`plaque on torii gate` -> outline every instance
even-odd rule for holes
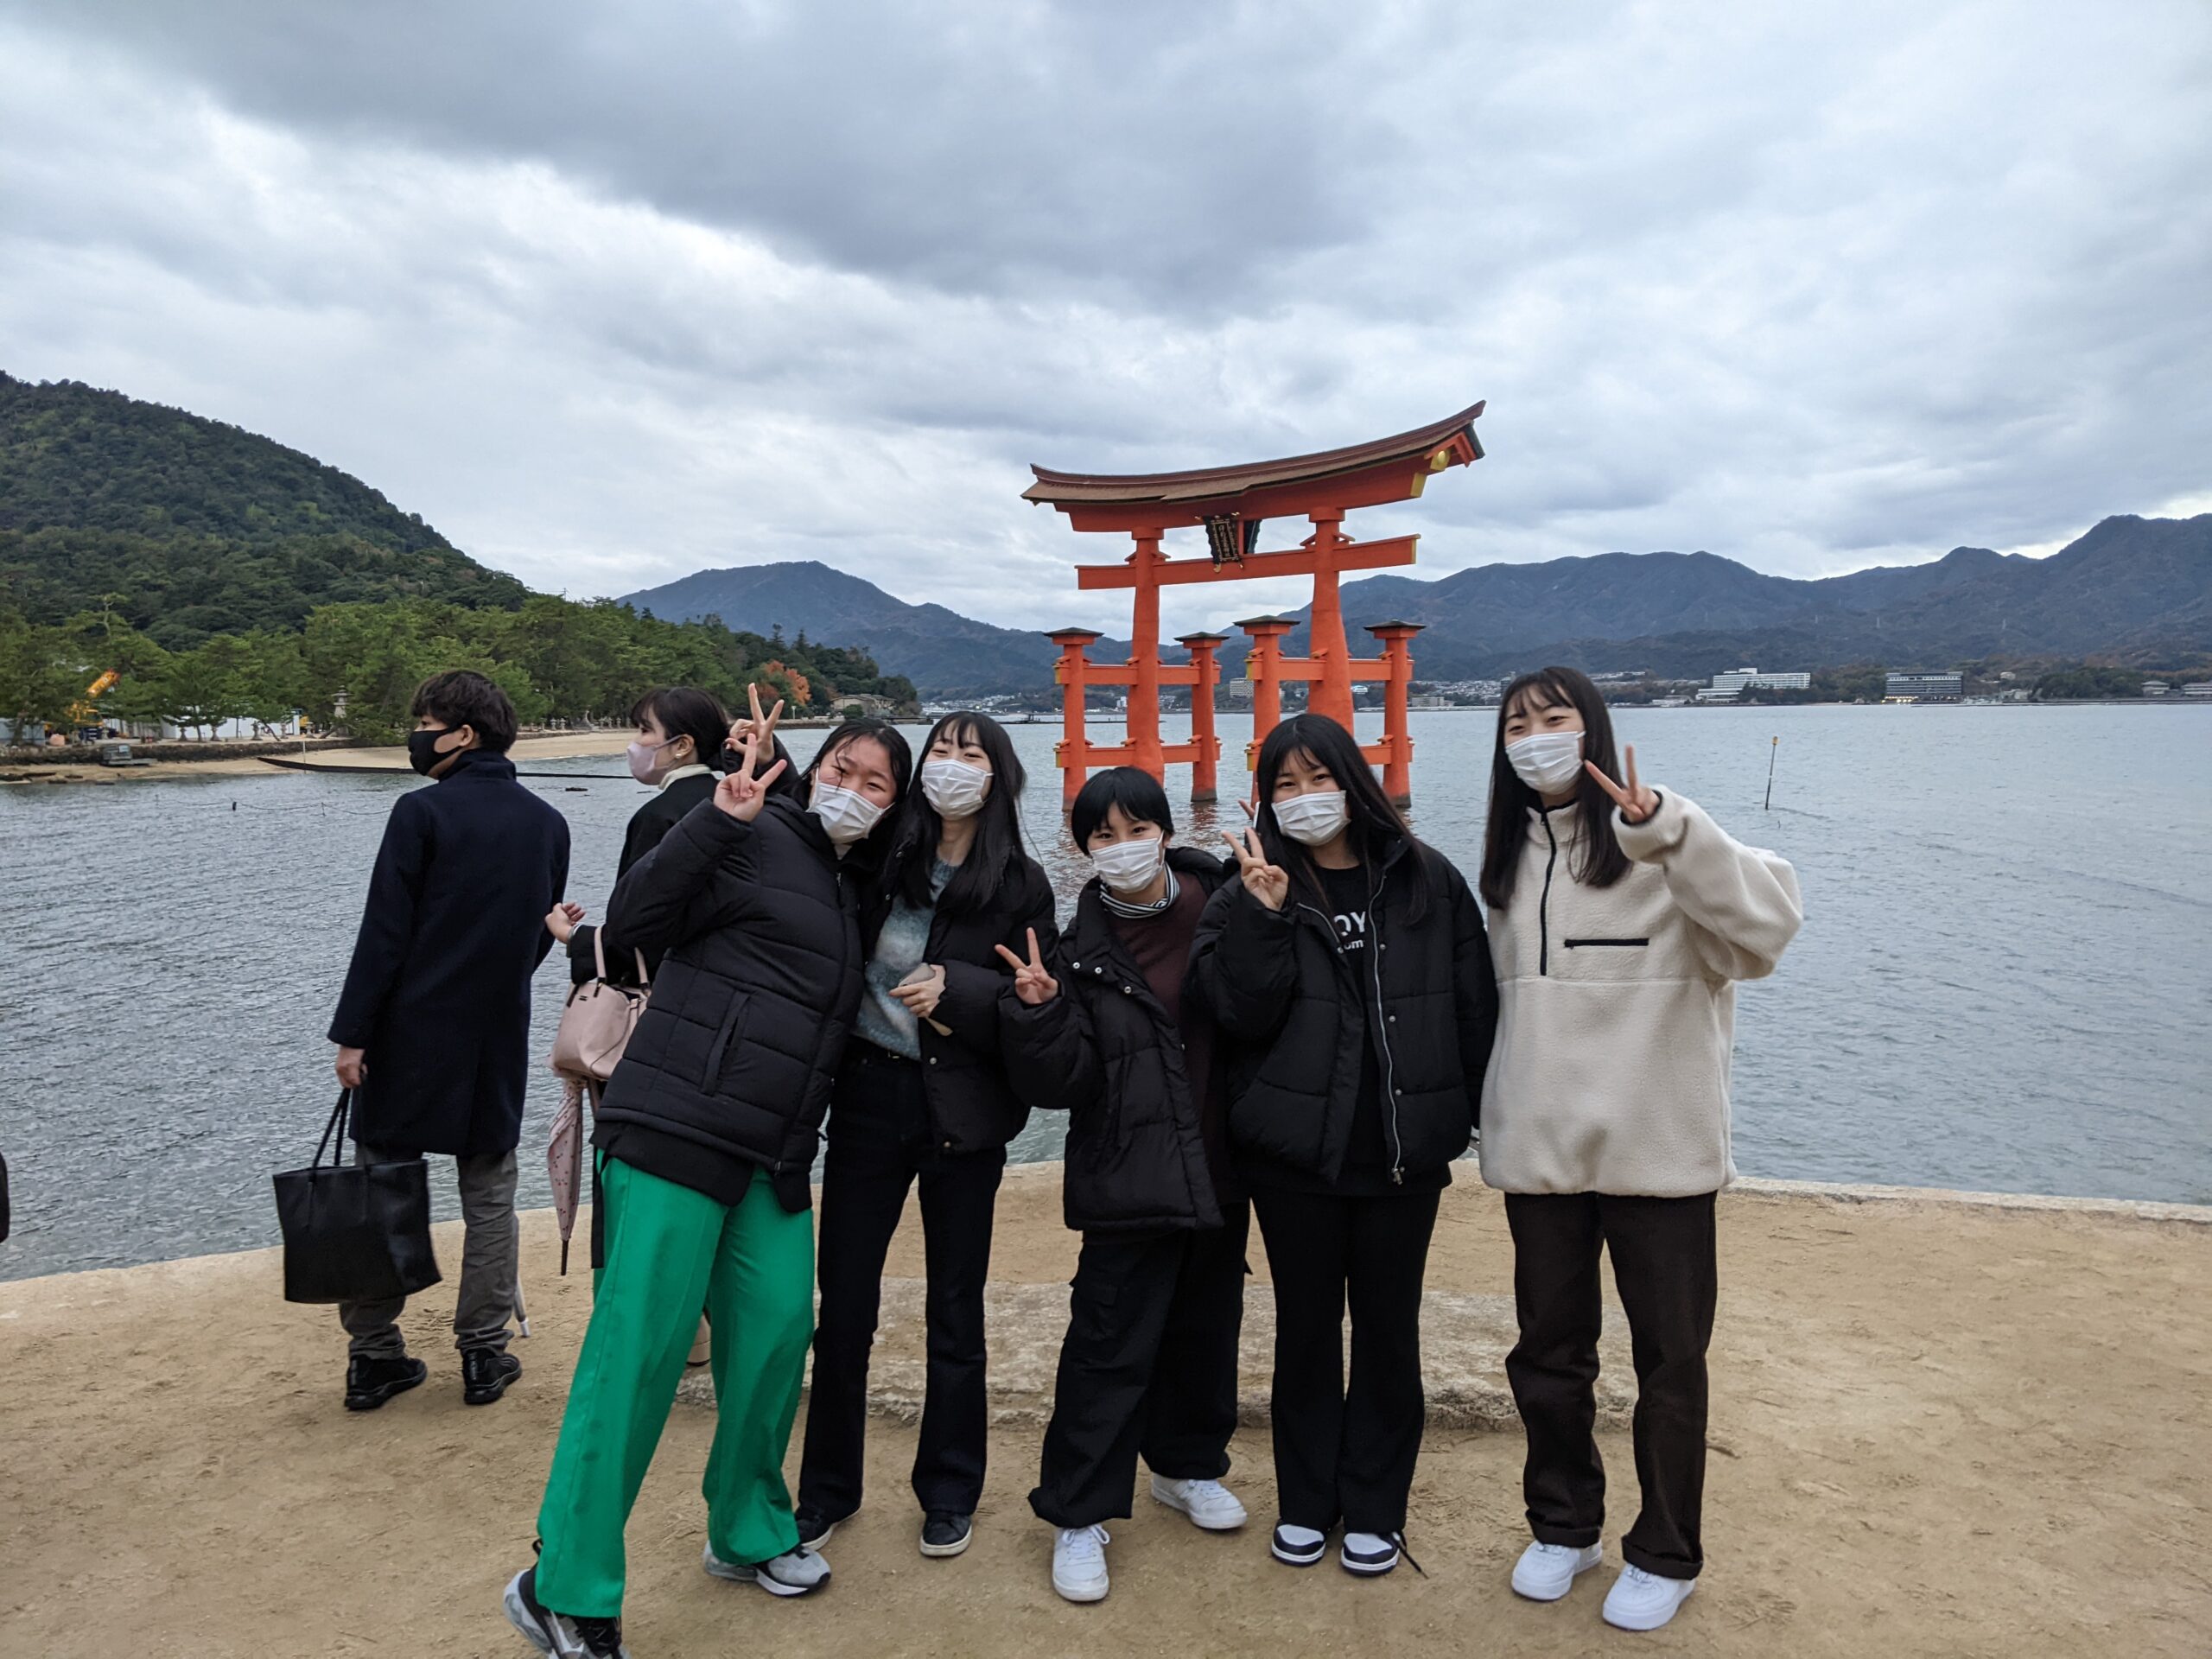
[[[1381,658],[1353,658],[1347,645],[1338,585],[1341,573],[1411,564],[1416,559],[1415,535],[1363,543],[1344,535],[1341,524],[1351,510],[1417,499],[1432,474],[1483,458],[1473,425],[1485,406],[1479,402],[1442,422],[1391,437],[1320,453],[1246,465],[1143,475],[1070,474],[1037,467],[1025,499],[1056,507],[1076,531],[1128,534],[1135,550],[1120,564],[1077,566],[1079,589],[1134,588],[1132,645],[1126,664],[1095,664],[1085,654],[1098,632],[1068,628],[1049,635],[1062,650],[1056,673],[1064,697],[1064,735],[1055,752],[1071,804],[1093,766],[1135,766],[1161,778],[1166,764],[1191,764],[1194,802],[1216,799],[1219,743],[1213,727],[1218,648],[1228,636],[1204,633],[1180,636],[1189,663],[1162,664],[1159,652],[1160,587],[1299,575],[1313,579],[1307,656],[1285,657],[1281,639],[1298,625],[1294,617],[1255,617],[1238,625],[1249,639],[1247,672],[1253,687],[1254,733],[1245,765],[1280,717],[1281,685],[1307,683],[1309,708],[1353,730],[1353,685],[1380,683],[1385,687],[1384,736],[1362,751],[1384,771],[1384,787],[1395,801],[1409,799],[1412,747],[1407,713],[1412,638],[1421,625],[1393,620],[1367,626],[1383,647]],[[1090,686],[1127,687],[1126,741],[1116,746],[1090,742],[1084,720]],[[1159,694],[1162,684],[1192,687],[1192,738],[1179,744],[1161,743]],[[1257,545],[1262,523],[1272,518],[1305,518],[1313,529],[1295,548],[1262,551]],[[1171,560],[1160,549],[1167,530],[1204,526],[1209,556]]]

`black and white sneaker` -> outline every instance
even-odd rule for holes
[[[1357,1576],[1379,1577],[1394,1570],[1402,1559],[1424,1578],[1426,1573],[1406,1547],[1403,1532],[1384,1535],[1347,1531],[1340,1551],[1340,1564],[1345,1571]]]
[[[919,1553],[927,1559],[945,1559],[957,1556],[966,1551],[972,1539],[972,1516],[948,1511],[931,1511],[925,1516],[919,1541]]]
[[[495,1402],[522,1373],[521,1361],[512,1354],[488,1348],[474,1348],[463,1353],[464,1404],[480,1405]]]
[[[541,1652],[560,1659],[629,1659],[628,1649],[623,1644],[620,1618],[576,1618],[546,1609],[535,1597],[535,1567],[518,1573],[505,1592],[504,1607],[510,1624]]]
[[[1325,1553],[1327,1539],[1325,1532],[1285,1522],[1277,1524],[1270,1540],[1270,1553],[1277,1560],[1296,1567],[1309,1567],[1319,1562]]]
[[[357,1355],[349,1359],[344,1402],[346,1410],[359,1412],[377,1409],[397,1395],[419,1386],[427,1377],[427,1365],[421,1360],[403,1354],[391,1358]]]
[[[829,1563],[803,1545],[768,1560],[747,1565],[723,1561],[709,1545],[703,1552],[703,1567],[710,1575],[730,1582],[753,1583],[773,1595],[788,1598],[805,1595],[826,1585],[831,1576]]]

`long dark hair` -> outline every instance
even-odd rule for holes
[[[1256,825],[1268,860],[1283,868],[1325,906],[1326,894],[1309,848],[1281,833],[1272,804],[1276,782],[1290,756],[1302,753],[1331,775],[1345,794],[1349,814],[1348,835],[1364,863],[1376,870],[1390,848],[1401,840],[1413,844],[1415,855],[1409,860],[1414,898],[1406,919],[1417,923],[1427,912],[1429,887],[1425,862],[1404,817],[1382,791],[1351,734],[1341,725],[1327,716],[1306,712],[1279,722],[1262,743],[1255,772]]]
[[[1621,776],[1610,711],[1597,687],[1585,673],[1569,667],[1548,666],[1518,677],[1507,686],[1501,701],[1495,739],[1486,833],[1480,883],[1481,897],[1495,911],[1511,900],[1522,850],[1529,833],[1528,813],[1543,805],[1539,795],[1520,779],[1506,756],[1505,725],[1517,706],[1573,706],[1582,715],[1582,757],[1617,779]],[[1584,834],[1570,869],[1574,880],[1591,887],[1609,887],[1628,872],[1630,861],[1610,827],[1614,802],[1585,770],[1578,779],[1574,804]]]
[[[992,784],[976,817],[976,837],[969,855],[934,902],[950,914],[969,913],[984,908],[1024,860],[1019,802],[1027,783],[1026,772],[1003,727],[985,714],[961,710],[939,719],[920,747],[922,765],[940,737],[950,735],[956,743],[973,742],[984,751],[990,763]],[[886,882],[918,908],[930,905],[931,872],[942,831],[942,819],[920,787],[906,791],[886,874]]]
[[[854,850],[862,851],[878,868],[892,845],[902,817],[897,808],[907,795],[912,772],[912,756],[907,740],[892,722],[872,715],[849,720],[830,732],[798,779],[798,799],[802,806],[810,797],[816,776],[823,764],[857,741],[874,741],[883,746],[890,762],[899,798]]]
[[[713,767],[721,761],[731,720],[722,703],[712,694],[699,688],[677,685],[654,688],[639,698],[631,711],[632,723],[641,726],[649,715],[669,740],[690,736],[693,744],[692,762]]]

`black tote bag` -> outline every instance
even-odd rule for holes
[[[284,1244],[284,1297],[288,1301],[308,1303],[391,1300],[418,1292],[441,1281],[430,1240],[427,1165],[421,1160],[357,1166],[346,1163],[346,1122],[352,1091],[341,1091],[309,1167],[275,1174],[275,1195]],[[323,1164],[323,1151],[335,1139],[332,1163]]]

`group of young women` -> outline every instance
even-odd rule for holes
[[[1154,1499],[1209,1532],[1247,1522],[1228,1474],[1250,1220],[1258,1220],[1274,1299],[1273,1557],[1304,1567],[1327,1554],[1365,1578],[1398,1566],[1424,1418],[1419,1313],[1439,1195],[1478,1129],[1483,1177],[1506,1193],[1521,1335],[1507,1370],[1527,1430],[1528,1545],[1511,1578],[1521,1595],[1556,1600],[1599,1559],[1605,1481],[1593,1437],[1601,1244],[1611,1254],[1639,1377],[1633,1440],[1643,1503],[1604,1617],[1630,1630],[1663,1624],[1696,1583],[1717,1192],[1730,1179],[1727,1089],[1733,982],[1771,971],[1801,917],[1793,872],[1618,763],[1605,703],[1585,676],[1554,668],[1516,680],[1503,701],[1480,891],[1409,830],[1342,726],[1311,714],[1281,722],[1260,746],[1250,819],[1224,859],[1180,844],[1160,783],[1128,767],[1094,775],[1072,805],[1070,832],[1095,869],[1061,931],[1046,878],[1020,842],[1022,769],[1003,730],[976,713],[939,721],[920,757],[883,721],[849,721],[794,775],[769,711],[729,727],[702,692],[662,691],[640,704],[632,772],[663,790],[636,817],[597,950],[573,906],[548,918],[578,964],[645,956],[651,1000],[597,1112],[594,1306],[538,1521],[541,1556],[507,1586],[508,1617],[541,1651],[604,1659],[623,1649],[624,1529],[703,1314],[720,1414],[705,1475],[708,1573],[792,1597],[828,1581],[820,1548],[861,1505],[867,1370],[887,1250],[910,1187],[918,1185],[927,1277],[926,1400],[912,1481],[925,1557],[963,1552],[986,1476],[984,1286],[1005,1148],[1033,1108],[1066,1112],[1065,1215],[1083,1240],[1032,1510],[1055,1530],[1052,1582],[1073,1602],[1108,1594],[1107,1523],[1131,1514],[1140,1456]],[[814,1369],[796,1503],[782,1475],[811,1337]],[[810,1179],[827,1114],[818,1248]]]

